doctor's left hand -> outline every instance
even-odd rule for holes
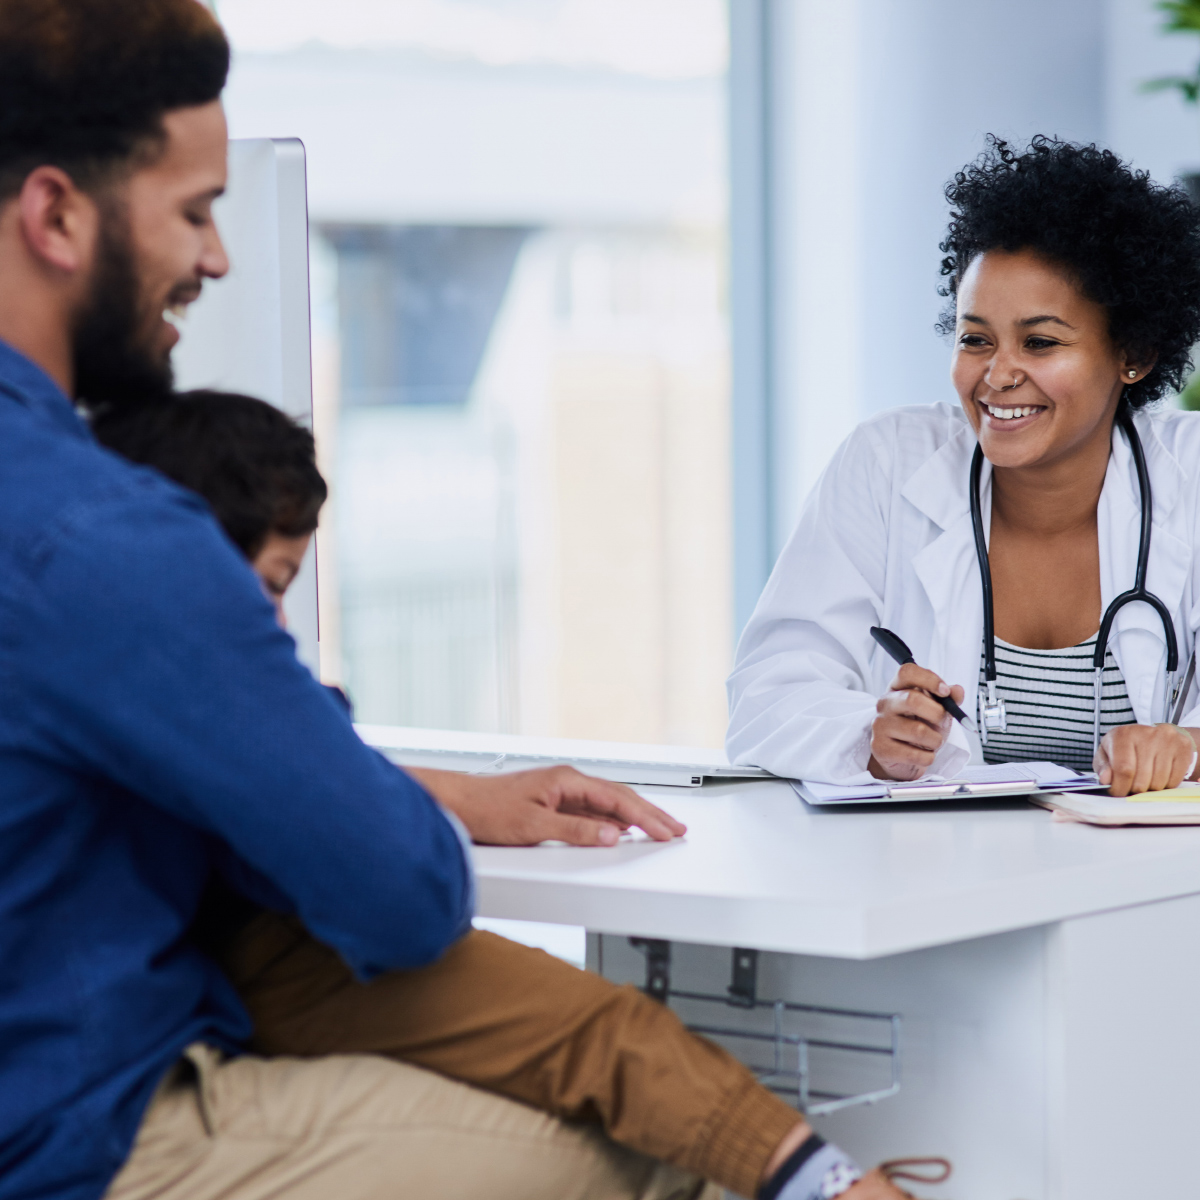
[[[951,686],[930,670],[911,663],[901,666],[886,695],[877,702],[877,716],[872,725],[870,773],[879,779],[914,780],[928,771],[951,729],[952,718],[932,697],[950,695],[960,706],[966,695],[960,685]]]
[[[1148,725],[1130,724],[1116,727],[1104,735],[1094,757],[1093,768],[1097,773],[1100,783],[1109,785],[1110,794],[1117,797],[1177,787],[1184,779],[1194,762],[1200,730],[1190,730],[1170,724]]]

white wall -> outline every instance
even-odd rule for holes
[[[1174,95],[1145,95],[1138,90],[1143,79],[1190,69],[1200,55],[1200,39],[1162,36],[1153,0],[838,0],[773,0],[774,105],[772,197],[774,245],[774,498],[776,551],[791,530],[806,494],[836,446],[860,419],[890,406],[954,399],[948,385],[948,346],[931,329],[942,303],[936,292],[946,208],[941,191],[949,177],[981,150],[988,131],[1021,141],[1038,132],[1108,144],[1163,180],[1200,165],[1200,119]]]
[[[1106,7],[1106,36],[1104,70],[1105,94],[1105,139],[1111,147],[1164,182],[1184,173],[1200,170],[1200,116],[1195,107],[1184,104],[1176,92],[1145,93],[1141,86],[1146,80],[1165,75],[1190,74],[1200,57],[1200,38],[1162,34],[1161,15],[1148,0],[1108,0]]]
[[[695,79],[658,80],[598,69],[583,71],[549,65],[496,65],[467,61],[444,61],[414,50],[340,51],[314,46],[279,55],[238,54],[226,96],[233,137],[296,136],[304,140],[309,160],[310,210],[314,221],[554,224],[719,222],[724,208],[724,79],[718,74]]]

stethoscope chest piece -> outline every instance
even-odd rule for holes
[[[1007,729],[1006,707],[1004,699],[997,694],[995,680],[989,680],[979,688],[979,726],[983,743],[987,744],[989,732],[1004,733]]]

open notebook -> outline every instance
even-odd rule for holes
[[[1059,818],[1099,825],[1117,826],[1138,825],[1200,825],[1200,786],[1192,784],[1178,788],[1138,794],[1123,798],[1100,795],[1066,795],[1057,793],[1037,796],[1034,801],[1052,810]]]
[[[837,785],[799,780],[792,784],[803,800],[814,806],[849,805],[1024,796],[1047,791],[1058,792],[1099,788],[1095,774],[1078,772],[1051,762],[1026,762],[1022,763],[964,767],[952,780],[931,774],[912,782],[900,782],[873,780],[853,785]]]

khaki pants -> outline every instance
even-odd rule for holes
[[[263,912],[229,942],[220,958],[255,1020],[254,1058],[200,1066],[199,1080],[176,1080],[153,1104],[135,1149],[108,1199],[258,1200],[260,1196],[371,1198],[399,1195],[507,1197],[486,1162],[492,1152],[512,1167],[514,1196],[540,1197],[541,1178],[551,1180],[547,1197],[668,1196],[698,1194],[700,1177],[752,1197],[774,1150],[799,1117],[726,1052],[686,1031],[671,1012],[631,987],[618,987],[547,954],[476,930],[427,968],[389,973],[367,984],[356,982],[339,957],[290,919]],[[190,1156],[201,1162],[245,1162],[246,1191],[227,1181],[211,1191],[199,1176],[176,1191],[148,1190],[134,1180],[172,1174],[166,1163]],[[238,1081],[210,1090],[217,1096],[253,1094],[257,1108],[237,1098],[203,1124],[205,1076]],[[204,1134],[196,1149],[184,1154],[175,1138],[153,1132],[163,1119]],[[333,1187],[338,1170],[370,1180],[381,1153],[383,1191]],[[275,1145],[279,1138],[296,1148],[276,1166],[258,1160],[251,1146]],[[301,1127],[288,1115],[292,1090],[306,1097]],[[299,1189],[308,1172],[327,1182],[311,1193]],[[568,1187],[548,1164],[570,1161]],[[423,1117],[436,1096],[436,1137]],[[375,1150],[365,1140],[369,1129],[393,1150]],[[363,1087],[371,1098],[336,1107]],[[274,1191],[252,1190],[282,1171]],[[305,1140],[279,1131],[303,1127]]]
[[[534,1110],[407,1065],[372,1056],[330,1056],[314,1060],[243,1057],[225,1061],[213,1050],[197,1043],[160,1088],[146,1116],[130,1158],[106,1194],[106,1200],[448,1200],[690,1200],[715,1200],[717,1192],[681,1171],[613,1144],[595,1130],[569,1125]]]

